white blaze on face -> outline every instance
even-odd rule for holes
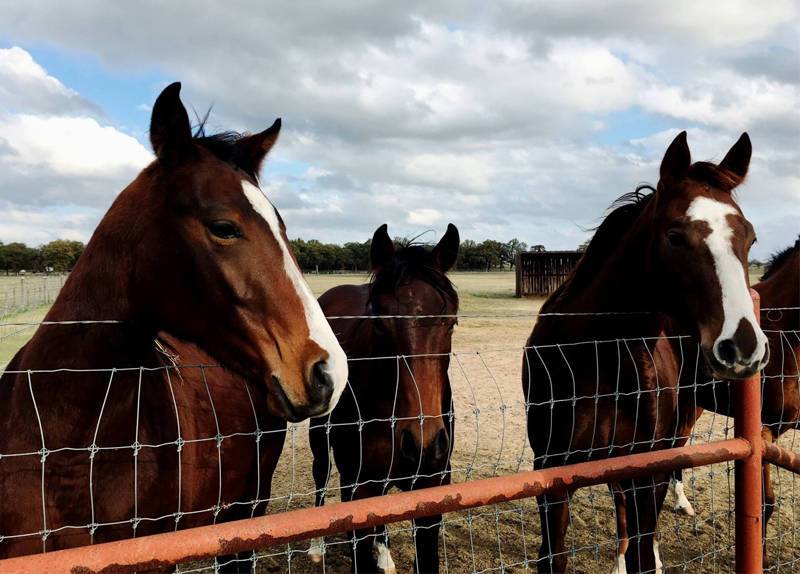
[[[255,211],[265,220],[281,250],[285,272],[293,285],[302,304],[309,332],[309,337],[322,349],[327,352],[329,356],[325,363],[324,369],[334,382],[334,387],[329,409],[317,417],[330,412],[336,404],[346,385],[348,373],[346,357],[321,309],[290,252],[281,230],[276,210],[260,189],[244,179],[242,185],[244,193]]]
[[[724,363],[717,353],[717,342],[732,338],[742,318],[750,323],[756,334],[756,347],[751,357],[743,357],[744,361],[754,363],[763,360],[766,347],[766,337],[759,327],[753,309],[753,304],[745,277],[745,271],[741,262],[735,254],[731,243],[732,231],[727,218],[730,215],[738,215],[737,210],[731,205],[702,196],[694,199],[687,210],[687,216],[693,221],[703,221],[708,225],[710,232],[705,241],[712,255],[717,276],[721,289],[724,318],[722,329],[713,346],[713,352],[719,362]]]

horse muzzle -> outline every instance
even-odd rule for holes
[[[311,417],[327,414],[335,406],[335,402],[338,398],[336,378],[327,367],[326,361],[319,361],[314,364],[305,382],[305,393],[296,393],[287,392],[286,386],[287,382],[274,373],[271,378],[271,386],[283,417],[290,422],[299,422]],[[306,395],[306,401],[301,403],[291,400],[290,395],[301,394]]]

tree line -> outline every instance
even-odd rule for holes
[[[364,242],[349,242],[342,245],[311,240],[296,239],[290,241],[295,255],[302,270],[306,272],[333,272],[340,271],[365,272],[370,270],[370,255],[371,239]],[[504,242],[489,239],[479,242],[470,239],[461,241],[456,268],[462,270],[479,270],[486,271],[505,268],[513,268],[516,254],[528,249],[527,244],[516,239]],[[407,242],[404,238],[394,238],[395,244],[401,246]],[[543,246],[533,246],[537,250],[544,250]]]
[[[0,241],[0,269],[6,273],[33,272],[66,272],[72,269],[86,246],[81,241],[55,240],[38,247],[31,247],[18,242],[4,244]],[[370,253],[371,239],[364,242],[349,242],[342,244],[326,243],[316,240],[293,239],[291,244],[301,269],[307,272],[333,272],[340,271],[365,272],[370,270]],[[504,242],[489,239],[479,242],[467,239],[462,241],[456,265],[457,269],[486,271],[505,268],[513,268],[516,254],[528,249],[527,244],[516,239]],[[406,241],[402,238],[395,238],[396,245],[403,245]],[[543,246],[534,246],[533,250],[543,250]]]
[[[60,273],[70,271],[84,250],[85,246],[81,241],[66,240],[58,239],[37,247],[31,247],[19,242],[5,243],[0,242],[0,269],[7,273],[32,272],[40,273],[45,272],[55,272]]]

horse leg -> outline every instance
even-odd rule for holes
[[[376,528],[378,534],[373,543],[373,553],[379,570],[385,574],[396,574],[396,566],[391,555],[388,535],[385,524]]]
[[[375,550],[385,550],[388,555],[388,548],[385,544],[386,540],[385,529],[383,529],[383,535],[377,534],[375,527],[374,528],[360,529],[351,532],[351,573],[368,573],[381,572],[378,561],[379,556],[375,554]],[[342,501],[354,500],[382,494],[380,487],[373,485],[363,484],[355,488],[342,491]],[[384,560],[387,556],[383,555],[385,566],[389,567],[394,565],[389,555],[389,560]]]
[[[619,483],[609,483],[608,486],[612,494],[615,507],[617,526],[617,559],[611,574],[626,574],[625,554],[627,550],[628,546],[627,517],[626,512],[626,500],[624,491]]]
[[[771,478],[771,465],[765,461],[762,466],[764,505],[764,512],[762,529],[763,551],[763,563],[766,568],[767,564],[767,546],[766,544],[768,523],[774,511],[775,503],[776,499]],[[765,441],[774,442],[775,438],[771,431],[767,429],[762,429],[762,437]]]
[[[660,559],[656,534],[658,518],[667,490],[668,474],[655,476],[623,482],[626,489],[626,510],[629,539],[629,544],[625,557],[627,572],[653,572],[661,574],[662,566]]]
[[[566,571],[567,563],[567,557],[565,551],[565,538],[570,519],[569,514],[570,493],[562,490],[549,493],[537,497],[542,531],[542,543],[540,549],[538,563],[538,572],[543,573],[560,573]]]
[[[682,476],[682,469],[676,469],[671,476],[669,486],[669,490],[672,494],[675,500],[673,508],[676,513],[683,514],[690,517],[695,516],[695,512],[691,503],[686,496]]]
[[[434,516],[413,520],[414,530],[415,554],[415,572],[419,574],[438,574],[439,570],[439,534],[442,522],[442,515],[434,515]]]
[[[309,443],[313,458],[312,471],[315,487],[315,507],[324,506],[327,484],[331,470],[330,449],[325,424],[328,418],[311,419],[309,433]],[[314,564],[322,561],[324,553],[324,536],[312,539],[308,552],[309,556]]]

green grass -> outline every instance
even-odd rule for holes
[[[28,341],[35,331],[36,327],[32,326],[14,325],[14,323],[23,323],[38,322],[42,320],[49,309],[50,305],[44,305],[33,309],[17,312],[3,317],[0,321],[0,366],[7,364],[13,357],[16,352],[20,348]]]

